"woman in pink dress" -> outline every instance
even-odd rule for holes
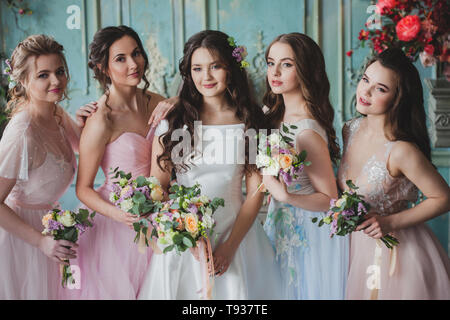
[[[450,260],[435,236],[424,222],[440,215],[450,210],[450,188],[431,163],[430,143],[427,132],[421,81],[417,70],[400,49],[387,49],[369,63],[357,88],[357,110],[365,116],[350,120],[343,128],[344,152],[338,175],[340,188],[346,189],[346,180],[351,179],[359,188],[358,192],[365,196],[365,200],[371,204],[370,216],[351,234],[351,241],[349,275],[347,283],[347,299],[450,299]],[[386,248],[379,239],[389,233],[399,240],[399,244],[392,250]],[[408,204],[416,202],[419,188],[427,199],[409,209]]]
[[[93,228],[87,231],[79,241],[78,258],[70,263],[80,267],[80,289],[66,290],[61,297],[67,299],[136,299],[153,251],[147,249],[145,253],[140,253],[134,241],[135,234],[132,225],[136,217],[116,207],[109,201],[110,187],[112,183],[109,171],[117,167],[126,172],[131,172],[134,177],[141,175],[149,176],[153,130],[147,123],[155,107],[164,98],[147,90],[149,83],[144,75],[148,67],[148,59],[138,35],[130,27],[120,26],[118,27],[107,27],[98,31],[90,45],[89,65],[93,70],[105,93],[97,103],[98,109],[86,122],[80,142],[79,172],[77,178],[77,196],[89,208],[97,212]],[[92,185],[100,165],[106,177],[105,184],[95,191]],[[136,88],[142,80],[146,83],[143,89]]]
[[[74,122],[70,117],[57,103],[67,96],[68,70],[62,46],[50,37],[43,35],[33,35],[19,43],[12,54],[10,78],[14,79],[9,94],[11,99],[7,107],[11,112],[11,118],[3,134],[0,145],[0,299],[53,299],[57,297],[57,291],[60,284],[59,269],[60,259],[70,259],[75,257],[76,245],[64,240],[53,240],[53,236],[42,236],[43,226],[41,220],[48,210],[56,206],[55,202],[62,196],[72,181],[76,166],[74,151],[78,151],[78,141],[83,121]],[[78,115],[89,115],[81,110]]]

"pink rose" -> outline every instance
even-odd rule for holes
[[[407,42],[412,40],[416,37],[419,32],[421,27],[421,23],[420,18],[416,15],[410,15],[401,19],[398,23],[396,27],[396,29],[397,35],[399,40]]]
[[[399,4],[397,0],[379,0],[377,4],[376,3],[377,10],[375,11],[379,14],[383,14],[384,9],[392,9]]]

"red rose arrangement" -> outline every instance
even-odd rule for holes
[[[365,25],[366,28],[361,30],[359,34],[360,46],[364,47],[366,41],[373,51],[379,53],[388,48],[393,47],[400,47],[411,60],[416,61],[419,56],[424,66],[429,66],[435,64],[438,60],[441,62],[450,62],[450,42],[448,37],[450,26],[450,6],[447,0],[378,0],[376,7],[376,13],[381,16],[381,28],[375,29],[371,23]]]

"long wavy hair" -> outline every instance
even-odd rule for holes
[[[186,43],[183,50],[184,55],[179,64],[179,69],[183,80],[183,84],[179,96],[179,100],[168,114],[166,118],[168,120],[169,128],[167,132],[159,138],[160,143],[163,148],[163,153],[158,156],[158,164],[161,169],[168,171],[170,167],[174,168],[176,172],[189,169],[189,165],[183,161],[183,164],[175,164],[171,158],[172,149],[180,142],[171,140],[172,132],[177,129],[183,128],[186,124],[188,130],[192,138],[194,135],[194,121],[200,121],[200,110],[203,104],[203,97],[196,87],[192,78],[191,71],[191,62],[193,53],[200,48],[205,48],[209,50],[211,54],[217,58],[227,71],[227,80],[228,84],[225,92],[225,96],[229,105],[234,109],[236,117],[245,124],[245,130],[252,128],[258,132],[260,128],[264,128],[265,119],[261,108],[255,103],[250,91],[249,83],[246,71],[240,67],[240,65],[232,55],[234,47],[229,44],[228,40],[229,36],[223,32],[210,30],[206,30],[193,35]],[[245,172],[249,173],[256,170],[256,166],[249,163],[249,154],[245,151]],[[246,138],[246,150],[248,150],[248,141]],[[192,148],[194,146],[191,140]]]
[[[111,26],[103,28],[97,31],[92,42],[89,44],[89,58],[88,65],[94,72],[94,77],[100,84],[104,93],[109,97],[109,85],[111,84],[111,80],[106,71],[107,71],[109,58],[109,50],[113,43],[125,36],[129,36],[135,40],[145,61],[143,80],[145,84],[143,90],[144,94],[150,85],[150,84],[145,74],[149,66],[149,61],[141,40],[136,32],[131,28],[122,24],[121,26]],[[109,107],[107,103],[105,104]]]
[[[26,90],[22,83],[27,81],[29,73],[29,59],[32,57],[38,57],[42,55],[46,55],[55,54],[59,56],[62,62],[67,79],[67,84],[70,80],[67,63],[65,58],[63,46],[56,41],[52,37],[42,34],[37,35],[31,35],[19,43],[14,50],[11,57],[11,61],[12,77],[16,83],[8,92],[9,100],[6,107],[6,111],[10,111],[9,116],[12,117],[23,109],[24,104],[28,99]],[[67,85],[63,93],[63,99],[68,99]],[[56,104],[54,110],[54,115],[56,115]]]
[[[287,34],[281,34],[274,39],[267,49],[265,56],[267,60],[271,46],[278,42],[287,44],[293,49],[297,77],[300,84],[301,92],[306,103],[306,109],[314,118],[326,131],[328,142],[328,148],[331,159],[335,165],[340,156],[340,149],[338,144],[335,130],[333,126],[334,114],[334,110],[329,99],[330,86],[326,71],[324,58],[320,48],[311,38],[304,34],[298,33],[291,33]],[[266,77],[266,92],[263,98],[263,102],[269,109],[266,115],[272,128],[278,128],[285,114],[285,106],[282,94],[274,94]]]
[[[378,61],[384,67],[394,71],[397,76],[396,96],[392,105],[387,112],[386,119],[386,123],[390,128],[394,140],[399,140],[411,142],[417,145],[429,161],[431,161],[431,153],[430,140],[426,125],[426,116],[423,97],[423,89],[419,73],[413,63],[409,60],[401,49],[395,48],[391,48],[385,50],[371,59],[366,65],[365,70],[372,64]]]

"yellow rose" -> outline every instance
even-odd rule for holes
[[[292,156],[287,154],[283,154],[279,156],[279,161],[278,159],[281,168],[284,169],[285,169],[289,168],[292,164]]]
[[[162,201],[163,199],[163,191],[162,187],[158,186],[155,186],[152,190],[150,196],[151,194],[151,198],[156,201]]]
[[[123,197],[124,197],[125,194],[129,192],[131,187],[129,186],[127,186],[121,190],[121,192],[120,196]]]
[[[42,223],[45,228],[47,229],[48,227],[49,220],[53,219],[52,218],[52,214],[51,213],[47,213],[49,214],[44,215],[42,219]]]
[[[188,232],[194,235],[196,235],[198,231],[198,221],[196,215],[192,214],[186,214],[185,219],[185,227]]]

